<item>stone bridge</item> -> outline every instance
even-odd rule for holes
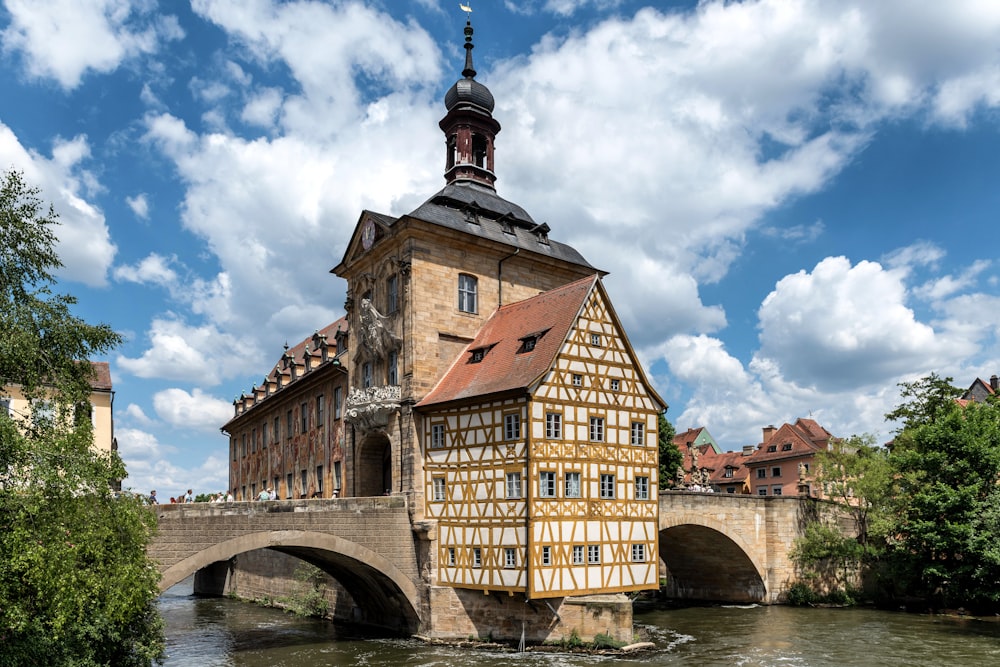
[[[796,581],[795,568],[788,555],[795,539],[803,535],[806,523],[824,508],[834,511],[835,505],[809,498],[667,491],[659,495],[659,555],[669,572],[666,596],[675,598],[746,603],[753,602],[769,604],[784,602],[789,586]]]
[[[332,575],[356,601],[362,601],[366,614],[362,621],[404,632],[416,632],[421,614],[421,587],[414,536],[405,499],[402,495],[358,498],[253,502],[174,504],[156,506],[159,530],[148,549],[149,555],[158,562],[161,574],[160,590],[164,591],[193,574],[206,573],[224,581],[229,560],[242,553],[268,548],[298,557]]]
[[[232,558],[257,549],[271,549],[295,556],[327,572],[341,584],[361,608],[361,622],[386,627],[401,633],[414,633],[427,628],[432,612],[430,549],[427,526],[412,525],[405,496],[209,504],[157,505],[159,531],[149,548],[150,556],[160,564],[162,592],[195,573],[204,579],[200,588],[222,593]],[[683,599],[772,604],[782,602],[795,573],[788,554],[796,537],[800,536],[808,519],[818,511],[818,501],[793,497],[766,497],[667,491],[659,494],[659,555],[669,572],[666,595]]]

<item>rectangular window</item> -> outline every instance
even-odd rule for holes
[[[480,547],[474,547],[472,550],[472,568],[482,568],[482,552]]]
[[[300,406],[300,428],[299,432],[304,433],[308,431],[308,404],[304,401]]]
[[[470,313],[477,313],[477,278],[467,274],[460,274],[458,281],[458,307],[460,311]]]
[[[543,546],[541,552],[541,564],[544,566],[549,566],[552,564],[551,547],[549,546]]]
[[[307,469],[302,469],[300,475],[301,484],[300,489],[300,498],[307,498]]]
[[[273,439],[275,443],[279,443],[281,438],[280,437],[280,416],[275,416],[273,426]]]
[[[316,466],[316,491],[322,498],[324,490],[323,475],[323,465]]]
[[[504,415],[504,440],[516,440],[520,438],[520,415],[516,413],[513,413]]]
[[[324,395],[320,395],[316,397],[316,422],[318,428],[324,426]]]
[[[649,478],[646,476],[637,476],[635,479],[635,496],[636,500],[649,500]]]
[[[447,551],[448,555],[447,556],[447,564],[450,566],[456,566],[456,552],[455,548],[451,547]]]
[[[394,350],[389,353],[387,364],[388,367],[387,372],[387,381],[390,386],[394,386],[399,384],[398,379],[398,351]]]
[[[288,473],[286,477],[286,499],[293,499],[293,473]]]
[[[730,467],[727,467],[724,472],[724,477],[727,478],[733,478],[734,476],[734,469]]]
[[[342,485],[342,470],[340,461],[336,461],[333,463],[334,467],[334,477],[333,481],[334,487],[334,492],[339,495],[340,490]]]
[[[435,477],[433,480],[433,500],[436,502],[442,502],[446,500],[446,481],[444,477]]]
[[[590,336],[591,345],[596,346],[601,346],[601,335],[598,333],[591,333]]]
[[[244,432],[242,435],[242,456],[245,457],[248,455],[248,435]]]
[[[264,422],[261,427],[261,431],[262,449],[266,449],[268,444],[269,434],[269,430],[267,426],[266,422]]]
[[[645,434],[644,427],[646,425],[642,422],[632,422],[630,431],[631,435],[630,443],[634,446],[645,446]]]
[[[620,390],[620,380],[618,379],[611,379],[610,384],[611,390],[616,392]]]
[[[791,451],[792,447],[792,443],[784,443],[786,444],[782,444],[781,449],[783,451]]]
[[[521,490],[521,472],[508,472],[506,475],[506,499],[518,499],[522,497]]]
[[[561,414],[549,412],[550,413],[546,413],[546,439],[562,439]]]
[[[543,471],[540,473],[539,484],[539,496],[546,498],[552,498],[556,496],[556,473],[551,471]]]
[[[771,476],[774,477],[780,477],[781,475],[781,467],[772,467]]]
[[[342,388],[337,386],[334,390],[333,399],[333,403],[334,419],[337,420],[341,419],[342,413]]]
[[[372,388],[373,378],[372,366],[371,362],[365,362],[362,367],[362,388]]]
[[[762,479],[766,478],[766,469],[762,468],[758,468],[756,472],[756,476],[758,479]]]
[[[234,435],[231,439],[231,447],[232,457],[234,461],[238,460],[239,450],[239,445]]]
[[[573,386],[578,387],[582,386],[582,374],[572,374],[572,382]]]
[[[398,275],[392,275],[387,280],[387,297],[386,310],[387,314],[394,314],[398,309]]]
[[[772,495],[777,496],[781,496],[782,494],[782,487],[780,486],[773,486],[772,489]]]
[[[515,548],[508,548],[510,547],[504,549],[504,567],[508,569],[512,569],[517,567],[517,552]]]
[[[251,443],[251,453],[256,452],[256,440],[257,442],[256,434],[257,432],[255,427],[251,432],[250,445]]]
[[[572,564],[576,565],[580,565],[584,564],[584,547],[581,545],[574,545],[572,548]]]
[[[594,442],[604,442],[604,417],[590,417],[589,441]]]
[[[762,496],[766,496],[767,494],[767,488],[765,487],[759,487],[758,490],[758,495]]]
[[[567,472],[565,476],[565,498],[581,498],[581,473],[577,472]]]
[[[286,416],[286,426],[287,436],[290,440],[294,434],[294,427],[293,414],[292,410],[288,410]]]
[[[646,553],[645,544],[632,544],[631,549],[632,558],[632,562],[646,562]]]
[[[603,499],[615,499],[615,475],[611,474],[600,474],[600,497]]]
[[[445,425],[440,423],[431,425],[431,448],[441,448],[445,446]]]
[[[600,545],[587,545],[588,564],[600,564]]]
[[[273,494],[272,499],[279,500],[280,480],[280,476],[273,476]]]

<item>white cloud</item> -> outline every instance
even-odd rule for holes
[[[148,3],[138,5],[127,0],[95,0],[88,2],[73,0],[54,0],[42,3],[29,0],[7,0],[6,7],[12,21],[0,36],[5,52],[22,52],[28,72],[31,76],[53,78],[65,89],[74,89],[88,70],[105,73],[115,69],[127,58],[156,52],[162,42],[180,39],[184,36],[175,16],[151,16]]]
[[[170,268],[170,264],[176,262],[176,258],[166,258],[156,253],[152,253],[134,266],[124,265],[115,268],[113,274],[116,280],[138,283],[150,283],[172,288],[176,285],[178,277],[175,271]]]
[[[147,220],[149,216],[149,204],[147,195],[145,193],[141,193],[133,197],[126,197],[126,203],[136,216],[141,219]]]
[[[124,412],[124,420],[128,423],[133,423],[145,428],[153,426],[154,422],[145,413],[142,408],[134,403],[130,403],[126,408]]]
[[[48,158],[23,146],[10,128],[0,122],[0,165],[5,169],[10,167],[23,172],[27,184],[40,189],[39,198],[47,204],[51,203],[59,217],[60,224],[53,230],[57,237],[56,250],[64,266],[55,272],[62,278],[78,281],[91,286],[105,285],[107,272],[117,251],[111,240],[104,214],[95,204],[88,200],[101,190],[94,175],[80,165],[89,157],[90,149],[86,137],[80,136],[68,141],[58,138],[53,141],[52,157]]]
[[[155,318],[149,331],[150,347],[138,358],[118,356],[116,362],[119,368],[142,378],[157,378],[195,382],[208,386],[216,385],[224,378],[244,374],[259,372],[263,360],[250,344],[231,334],[223,333],[212,325],[190,326],[177,319]]]
[[[878,263],[863,261],[853,266],[845,257],[833,257],[822,260],[809,274],[803,271],[780,280],[759,308],[761,349],[758,356],[772,360],[785,378],[803,386],[832,389],[881,383],[908,372],[930,371],[971,352],[969,344],[938,333],[930,326],[917,321],[912,310],[906,305],[907,291],[900,274],[884,270]]]
[[[211,396],[196,388],[190,393],[178,388],[170,388],[156,393],[153,397],[153,403],[157,416],[172,427],[212,432],[217,432],[220,426],[229,420],[233,415],[233,407],[231,403]]]

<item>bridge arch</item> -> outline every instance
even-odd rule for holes
[[[299,558],[319,568],[337,580],[363,610],[365,623],[407,633],[416,632],[419,626],[418,608],[419,600],[416,584],[384,557],[369,549],[335,535],[309,531],[279,530],[250,533],[213,545],[174,564],[163,572],[159,586],[161,593],[198,571],[215,563],[227,561],[240,554],[259,549],[270,548]]]
[[[756,549],[736,530],[711,516],[682,512],[665,516],[661,513],[659,539],[659,554],[670,573],[666,594],[671,597],[696,600],[749,603],[767,602],[767,570],[759,555],[760,549]]]

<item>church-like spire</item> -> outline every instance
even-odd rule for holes
[[[467,20],[465,28],[465,66],[462,72],[463,79],[458,80],[445,95],[446,116],[440,121],[439,126],[445,134],[447,149],[445,178],[448,183],[477,183],[493,189],[496,178],[494,170],[494,143],[496,134],[500,131],[500,124],[491,116],[495,103],[492,94],[486,86],[475,80],[476,72],[473,63],[472,51],[474,47],[471,20]]]

